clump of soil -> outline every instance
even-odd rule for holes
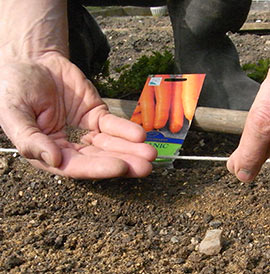
[[[0,154],[0,183],[0,273],[23,273],[164,273],[270,273],[270,237],[269,167],[267,163],[254,182],[247,184],[241,183],[227,172],[224,162],[211,162],[175,161],[175,169],[155,169],[151,175],[142,179],[129,179],[121,178],[97,181],[87,180],[75,180],[53,175],[33,168],[18,154]],[[101,25],[105,30],[113,47],[110,59],[118,65],[134,62],[141,54],[151,54],[152,50],[173,49],[169,18],[137,17],[122,17],[120,18],[97,18]],[[190,131],[184,144],[182,155],[191,155],[229,156],[239,143],[239,136],[225,134]],[[255,61],[266,56],[270,38],[269,34],[232,34],[231,36],[238,49],[242,62]],[[222,250],[216,255],[204,255],[197,250],[208,229],[222,229],[223,233]],[[1,130],[0,135],[0,147],[13,147]]]

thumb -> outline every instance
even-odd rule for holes
[[[270,84],[270,69],[265,80],[262,84],[248,115],[243,133],[238,147],[231,156],[227,163],[227,167],[229,171],[237,176],[239,180],[246,182],[253,180],[260,170],[263,164],[270,154]]]
[[[14,142],[18,150],[21,155],[28,159],[35,160],[43,161],[48,165],[53,167],[57,167],[61,164],[62,158],[61,150],[52,139],[48,136],[36,130],[36,128],[31,129],[29,128],[26,132],[22,134],[21,140]]]
[[[21,155],[28,159],[33,159],[45,162],[48,166],[56,167],[60,165],[62,160],[62,156],[60,148],[57,145],[52,138],[41,132],[36,122],[35,116],[28,113],[28,112],[13,108],[10,112],[10,109],[4,119],[0,118],[1,125],[3,130],[13,143],[16,147]]]

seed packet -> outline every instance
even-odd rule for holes
[[[158,155],[155,164],[169,167],[172,166],[173,160],[165,157],[170,156],[178,155],[191,124],[205,77],[205,74],[176,74],[174,75],[164,74],[162,75],[150,75],[147,79],[135,109],[130,120],[141,125],[142,125],[147,133],[146,143],[150,144],[157,149]]]

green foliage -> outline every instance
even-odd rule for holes
[[[116,80],[110,77],[109,68],[109,63],[106,63],[104,68],[101,74],[92,79],[94,83],[102,97],[114,97],[121,98],[126,97],[132,94],[140,93],[145,83],[147,76],[153,74],[173,74],[174,62],[173,54],[166,50],[163,54],[159,52],[155,52],[150,56],[143,56],[136,61],[132,66],[126,65],[116,69],[116,72],[120,74],[119,78]]]
[[[148,75],[155,74],[174,74],[174,59],[173,54],[166,50],[164,53],[156,52],[149,56],[143,56],[136,61],[133,65],[127,65],[114,69],[120,75],[118,79],[113,79],[110,75],[110,65],[109,61],[106,62],[101,73],[92,80],[102,97],[136,99],[136,96],[139,95],[142,90]],[[261,59],[255,64],[249,63],[242,66],[243,69],[249,77],[260,83],[265,79],[270,63],[270,59]]]
[[[243,70],[245,71],[250,78],[260,83],[264,82],[263,81],[266,77],[268,70],[270,66],[270,60],[269,58],[267,59],[261,59],[255,64],[251,63],[245,64],[242,66]]]

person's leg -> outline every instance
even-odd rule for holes
[[[110,47],[105,36],[95,20],[87,10],[82,6],[97,6],[120,5],[125,6],[129,5],[138,6],[158,6],[166,4],[166,0],[154,0],[150,1],[136,0],[96,0],[92,1],[88,0],[68,0],[68,11],[69,33],[69,41],[70,57],[71,61],[77,65],[85,74],[89,78],[99,72],[107,58],[110,50]]]
[[[68,12],[69,34],[69,40],[70,60],[80,68],[89,79],[92,76],[97,74],[101,69],[107,59],[110,49],[107,39],[95,20],[84,7],[77,2],[72,0],[68,0]]]
[[[179,73],[206,73],[206,78],[199,102],[200,105],[204,106],[245,110],[249,109],[259,88],[259,84],[247,77],[241,68],[237,51],[235,47],[226,34],[229,31],[237,31],[243,24],[248,14],[251,2],[251,0],[181,0],[168,0],[168,7],[173,27],[175,43],[175,52],[176,66]]]

